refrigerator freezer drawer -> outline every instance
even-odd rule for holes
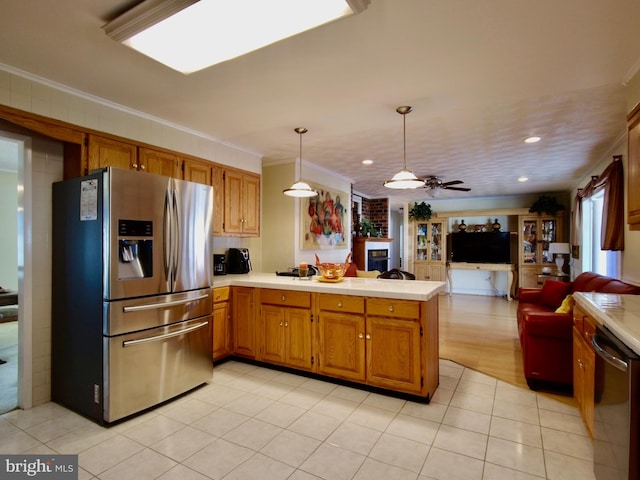
[[[119,335],[141,330],[170,324],[211,314],[213,306],[212,291],[211,287],[195,291],[133,299],[108,302],[104,302],[104,317],[103,334],[109,336]]]
[[[109,423],[143,410],[176,396],[210,380],[213,374],[211,353],[212,349],[211,316],[209,316],[130,334],[104,338],[105,365],[104,406],[104,420]]]

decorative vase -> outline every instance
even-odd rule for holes
[[[496,218],[492,226],[493,231],[500,231],[501,227],[501,224],[499,223],[497,218]]]
[[[458,230],[461,232],[465,232],[467,228],[467,225],[465,224],[463,219],[462,218],[460,225],[459,223]]]

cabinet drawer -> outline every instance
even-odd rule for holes
[[[302,292],[286,290],[268,289],[261,289],[260,295],[261,303],[265,304],[280,305],[285,306],[309,308],[311,303],[311,294],[307,292]]]
[[[321,310],[357,313],[364,313],[364,298],[362,297],[345,295],[323,294],[319,294],[319,305]]]
[[[367,298],[366,303],[367,315],[385,316],[390,317],[416,319],[420,318],[420,307],[419,302],[407,301],[391,299]]]
[[[213,293],[213,299],[214,303],[219,302],[228,301],[229,299],[230,288],[228,287],[217,287],[219,288],[214,288]]]
[[[583,330],[584,320],[586,316],[585,312],[580,309],[581,308],[576,305],[574,305],[573,310],[573,321],[574,325],[581,334]]]

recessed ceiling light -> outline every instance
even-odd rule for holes
[[[541,140],[541,137],[535,136],[530,136],[523,141],[526,143],[530,143],[528,144],[540,142],[539,141]]]
[[[374,161],[370,159],[366,159],[361,162],[365,165],[370,165],[374,163]]]
[[[528,177],[524,176],[520,176],[518,179],[519,182],[526,182],[528,179]]]

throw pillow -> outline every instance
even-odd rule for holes
[[[546,280],[542,288],[541,295],[541,303],[549,308],[555,310],[561,305],[564,298],[570,293],[571,283],[552,280]]]
[[[574,302],[572,295],[571,294],[566,296],[561,305],[555,311],[555,313],[571,313],[572,311],[573,306]]]

